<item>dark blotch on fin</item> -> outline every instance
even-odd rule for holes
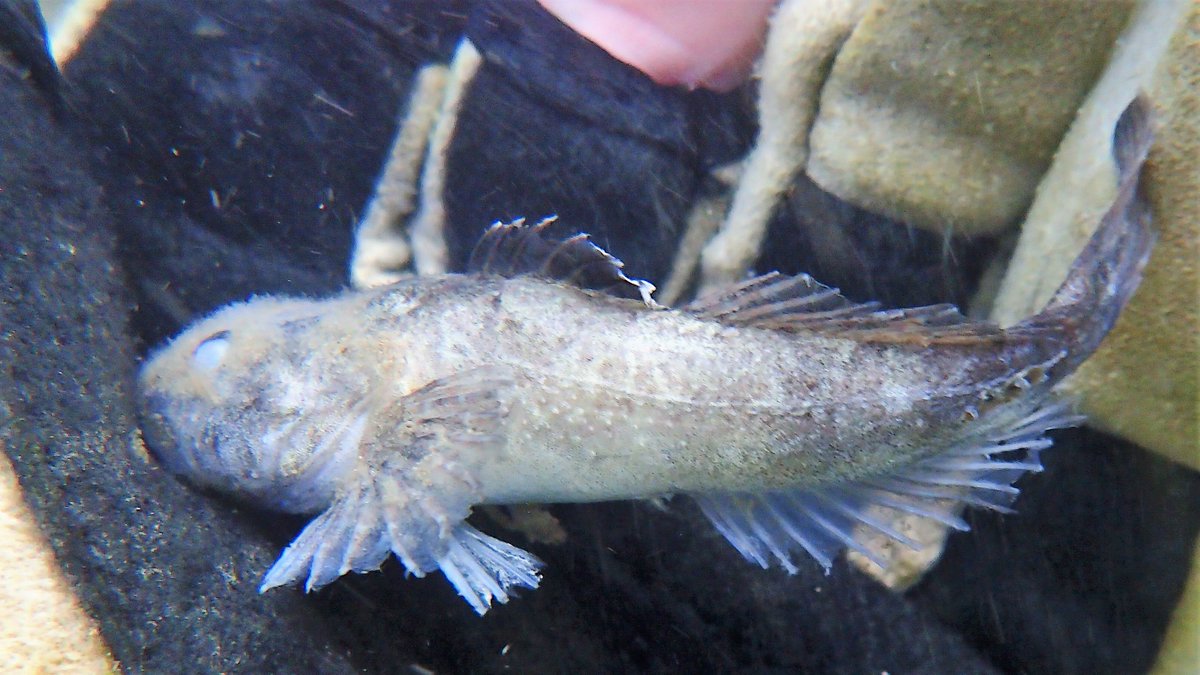
[[[888,562],[863,544],[864,535],[881,534],[915,550],[919,545],[890,526],[896,516],[908,514],[931,519],[963,532],[969,525],[957,514],[965,504],[1008,513],[1019,491],[1013,483],[1026,472],[1041,470],[1038,454],[1052,443],[1044,434],[1047,430],[1071,426],[1081,421],[1060,403],[1038,407],[1006,429],[970,443],[966,443],[893,473],[805,490],[783,490],[754,493],[724,493],[693,496],[709,520],[744,557],[766,569],[775,561],[792,574],[798,570],[792,554],[803,550],[827,570],[842,549],[853,549],[885,569]]]
[[[560,240],[548,238],[542,233],[556,221],[551,216],[530,227],[521,219],[508,223],[495,223],[484,233],[471,255],[467,271],[509,277],[528,275],[561,282],[581,288],[599,291],[618,297],[641,300],[651,306],[656,305],[651,297],[655,287],[647,281],[630,278],[623,271],[623,263],[603,249],[592,243],[587,235],[582,233]]]

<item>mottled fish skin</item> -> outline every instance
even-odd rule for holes
[[[440,569],[480,614],[516,586],[537,586],[537,559],[463,523],[473,505],[486,503],[573,502],[690,494],[743,555],[765,566],[773,559],[793,571],[792,550],[805,549],[824,565],[841,546],[855,547],[851,529],[866,525],[904,542],[868,514],[868,506],[927,515],[958,526],[952,507],[963,502],[1004,509],[1015,492],[1011,481],[1037,464],[1045,430],[1073,422],[1052,400],[1050,389],[1094,350],[1135,288],[1152,240],[1135,179],[1150,139],[1144,104],[1131,110],[1115,143],[1123,174],[1120,195],[1063,287],[1043,312],[1009,329],[968,321],[948,307],[887,311],[849,302],[810,279],[769,275],[675,311],[655,306],[644,283],[625,278],[619,263],[579,237],[557,244],[540,239],[538,227],[498,226],[489,232],[483,273],[411,279],[389,287],[321,300],[262,298],[225,308],[191,327],[148,360],[140,379],[146,437],[166,466],[189,479],[280,511],[320,514],[269,572],[263,589],[301,579],[314,589],[349,571],[373,570],[394,552],[416,576]],[[623,299],[561,280],[590,269],[638,291]]]

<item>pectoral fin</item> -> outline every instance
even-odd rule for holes
[[[928,518],[960,531],[970,528],[958,514],[965,504],[1008,513],[1019,491],[1013,484],[1023,473],[1041,471],[1038,453],[1051,445],[1044,431],[1073,425],[1080,420],[1058,403],[1038,408],[1003,431],[954,448],[890,474],[813,489],[693,495],[702,510],[724,537],[747,559],[765,568],[778,561],[790,574],[799,570],[791,554],[802,549],[828,571],[836,555],[848,547],[885,569],[889,564],[861,542],[864,534],[881,534],[910,548],[919,549],[918,544],[890,526],[894,515],[907,514]]]
[[[361,448],[359,466],[332,505],[301,532],[263,579],[260,591],[305,579],[305,590],[320,588],[348,572],[376,570],[391,553],[397,556],[410,574],[420,577],[438,568],[480,615],[487,611],[493,600],[506,603],[514,586],[537,587],[540,563],[533,555],[480,532],[463,522],[480,496],[468,467],[479,452],[498,452],[503,441],[504,393],[510,385],[506,371],[497,368],[478,368],[435,381],[372,413],[370,441]]]

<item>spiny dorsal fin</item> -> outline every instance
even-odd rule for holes
[[[587,234],[580,233],[565,239],[557,240],[543,236],[543,232],[557,219],[553,215],[530,227],[522,218],[509,223],[496,222],[486,230],[472,253],[467,271],[509,277],[529,275],[561,282],[581,288],[604,292],[615,296],[641,300],[651,307],[657,306],[652,297],[655,286],[647,281],[628,277],[623,271],[623,263],[603,249],[591,242]]]
[[[1000,338],[1004,333],[994,324],[969,320],[952,305],[944,304],[904,309],[880,309],[877,302],[857,303],[842,296],[837,289],[823,285],[808,275],[789,276],[773,272],[734,285],[686,305],[683,309],[699,318],[715,320],[728,325],[746,326],[795,332],[803,331],[836,333],[842,336],[866,342],[929,344],[968,343]]]

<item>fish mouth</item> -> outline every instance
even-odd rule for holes
[[[173,472],[179,473],[183,467],[179,466],[179,451],[177,435],[166,413],[169,403],[167,397],[161,394],[143,392],[138,409],[138,414],[144,443],[159,460]]]

